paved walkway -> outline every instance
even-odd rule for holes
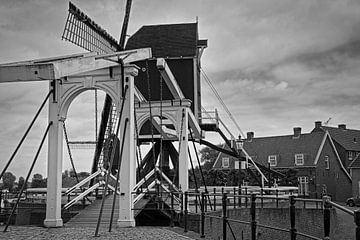
[[[110,233],[105,229],[100,229],[99,233],[100,237],[94,237],[95,229],[93,228],[74,228],[68,227],[47,229],[47,228],[38,227],[30,226],[32,227],[9,226],[8,231],[3,233],[4,226],[0,226],[0,239],[13,240],[23,240],[28,239],[49,240],[47,239],[56,240],[85,239],[103,240],[122,239],[136,240],[134,239],[147,240],[185,240],[194,239],[189,237],[181,235],[182,234],[172,231],[166,227],[146,227],[124,228],[116,228]]]

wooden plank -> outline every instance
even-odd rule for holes
[[[170,91],[176,100],[177,99],[183,99],[185,98],[175,78],[167,64],[164,58],[158,58],[156,63],[157,67],[160,72],[161,75],[165,81]]]
[[[96,55],[92,53],[66,56],[19,62],[4,64],[0,65],[0,82],[14,82],[37,81],[51,80],[78,74],[95,70],[119,65],[118,58],[122,58],[125,65],[132,62],[151,58],[151,48],[144,48],[142,49],[138,49],[113,53],[112,54]]]
[[[138,49],[107,54],[95,56],[84,57],[82,58],[70,59],[57,62],[54,62],[55,77],[58,78],[74,75],[95,70],[119,65],[118,58],[122,58],[124,63],[125,64],[146,59],[151,58],[151,48],[144,48],[142,49]]]
[[[53,64],[36,64],[32,65],[22,65],[4,66],[0,66],[0,83],[5,82],[16,82],[37,81],[44,81],[51,80],[55,79],[54,74],[54,69]]]
[[[192,131],[193,129],[194,136],[195,138],[199,138],[200,140],[201,136],[201,128],[196,119],[192,111],[188,111],[188,117],[189,125],[191,129]]]

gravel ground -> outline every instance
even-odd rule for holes
[[[167,239],[176,240],[188,240],[194,238],[187,237],[163,227],[146,227],[124,228],[116,228],[110,233],[105,229],[100,229],[99,233],[100,237],[94,237],[95,229],[93,228],[73,228],[69,227],[57,228],[50,228],[50,229],[39,227],[31,227],[9,226],[8,231],[3,233],[4,228],[2,225],[0,228],[0,239],[13,240],[21,239],[22,240],[28,239],[51,240],[89,239],[103,240],[120,239],[130,239],[163,240]]]

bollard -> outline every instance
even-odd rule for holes
[[[257,226],[256,219],[256,194],[251,194],[251,206],[250,210],[251,218],[251,238],[252,240],[256,240],[256,224]]]
[[[360,210],[355,210],[354,213],[354,221],[356,225],[356,229],[355,232],[356,230],[355,237],[356,235],[356,240],[360,240]]]
[[[222,201],[222,224],[223,234],[223,238],[221,239],[226,240],[227,238],[227,225],[226,227],[227,221],[227,193],[223,192]]]
[[[216,188],[213,189],[214,193],[214,211],[216,211]]]
[[[188,193],[186,190],[185,195],[185,202],[184,206],[185,204],[184,209],[185,209],[184,212],[184,232],[188,232],[188,225],[187,227],[188,223]]]
[[[289,206],[290,214],[290,239],[292,240],[296,240],[296,236],[295,219],[295,196],[293,195],[291,195],[289,199],[290,203],[290,208]]]
[[[325,196],[323,197],[324,209],[323,213],[324,217],[324,240],[329,240],[330,238],[330,212],[331,204],[329,203],[330,199],[330,197],[329,196]]]
[[[205,226],[205,207],[204,209],[205,195],[203,191],[201,194],[201,221],[200,238],[205,238],[204,230]]]

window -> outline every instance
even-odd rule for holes
[[[307,176],[300,176],[302,177],[298,177],[298,181],[299,195],[304,195],[302,196],[308,195],[308,188],[309,180]]]
[[[277,156],[275,155],[269,155],[268,158],[268,162],[272,167],[277,165]]]
[[[325,156],[325,169],[329,170],[330,168],[329,157],[327,156]]]
[[[295,165],[304,165],[304,154],[295,154]]]
[[[348,160],[352,161],[353,159],[353,154],[350,150],[348,153]]]
[[[229,158],[227,157],[223,157],[222,160],[222,168],[229,168]]]

